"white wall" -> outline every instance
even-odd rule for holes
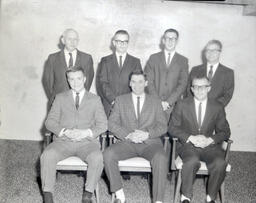
[[[24,1],[18,0],[2,0],[1,11],[0,44],[0,68],[1,72],[0,89],[0,100],[2,123],[0,127],[0,138],[7,139],[41,140],[40,130],[46,114],[46,99],[41,82],[44,62],[49,54],[59,50],[57,46],[60,35],[66,28],[73,27],[80,33],[80,39],[79,49],[92,54],[96,68],[101,57],[111,53],[109,47],[111,38],[117,29],[127,29],[131,36],[129,53],[141,58],[143,67],[150,54],[159,51],[160,37],[165,29],[173,27],[180,31],[180,41],[176,50],[189,58],[190,67],[201,63],[200,53],[207,41],[214,38],[221,40],[224,46],[221,62],[235,70],[235,90],[233,98],[227,109],[227,115],[232,131],[232,138],[234,142],[232,150],[251,151],[256,151],[256,109],[255,105],[256,97],[255,91],[256,83],[256,17],[242,16],[242,6],[218,5],[182,2],[163,2],[159,0],[78,0],[74,1],[70,0],[28,0]],[[91,92],[95,92],[94,84]]]

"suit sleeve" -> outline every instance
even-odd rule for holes
[[[48,98],[49,99],[51,98],[53,91],[54,76],[53,69],[53,63],[50,55],[45,63],[44,69],[43,76],[42,80],[45,91]]]
[[[115,100],[116,96],[110,87],[110,83],[108,75],[108,71],[106,66],[106,62],[103,58],[100,63],[102,67],[100,72],[99,75],[99,81],[101,85],[102,89],[101,88],[103,96],[106,98],[110,105],[114,100]]]
[[[187,140],[190,135],[189,133],[185,132],[182,126],[182,112],[184,108],[182,104],[181,103],[177,103],[177,106],[176,104],[172,113],[171,120],[170,120],[168,132],[173,136],[179,139],[180,142],[184,144]]]
[[[170,105],[174,105],[181,96],[185,91],[187,87],[188,81],[188,61],[186,58],[185,60],[181,66],[180,68],[180,72],[177,85],[176,86],[176,87],[170,96],[167,100],[167,101]]]
[[[223,92],[224,92],[222,97],[218,98],[218,101],[224,105],[224,106],[228,106],[227,105],[230,101],[233,95],[234,89],[234,72],[233,70],[229,72],[230,73],[226,75],[226,78],[224,84],[224,88]]]
[[[59,120],[60,122],[61,110],[61,103],[60,98],[58,95],[56,96],[49,113],[45,122],[45,125],[48,130],[52,132],[56,135],[59,135],[60,132],[64,126],[61,126]]]
[[[121,122],[121,113],[120,111],[121,107],[121,103],[118,97],[115,102],[114,106],[109,118],[108,123],[108,127],[109,131],[111,131],[117,138],[121,140],[125,140],[125,138],[128,134],[132,132],[133,131],[130,131],[123,126]]]
[[[149,133],[149,137],[150,139],[159,137],[166,133],[167,131],[167,122],[166,117],[161,105],[161,101],[159,99],[157,103],[156,101],[155,108],[156,106],[155,120],[154,124],[150,126],[146,129]]]
[[[151,95],[155,95],[157,96],[158,94],[155,87],[155,74],[154,69],[155,65],[153,61],[154,61],[151,56],[150,56],[149,60],[148,60],[144,71],[147,77],[148,81],[147,92]]]
[[[89,91],[92,84],[92,83],[94,76],[93,60],[91,56],[89,56],[89,60],[87,64],[86,79],[85,87],[87,91]]]
[[[192,79],[193,73],[193,67],[188,77],[188,80],[186,90],[184,93],[184,98],[188,97],[193,96],[191,90]]]
[[[218,114],[216,121],[215,134],[214,133],[211,137],[214,141],[215,144],[222,143],[224,141],[229,139],[230,135],[230,129],[227,119],[226,121],[226,116],[225,111],[223,106],[219,111]]]
[[[140,59],[137,59],[136,61],[135,70],[142,70],[142,68],[141,64]]]
[[[107,130],[107,119],[103,106],[99,97],[97,97],[97,99],[95,103],[95,114],[94,119],[95,121],[93,127],[89,128],[92,130],[93,136],[95,138],[99,136],[99,135]]]

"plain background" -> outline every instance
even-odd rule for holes
[[[101,57],[110,54],[110,40],[116,30],[125,28],[130,34],[129,53],[140,58],[143,68],[149,55],[160,50],[159,45],[161,36],[166,29],[175,28],[180,32],[180,36],[177,51],[189,58],[189,64],[190,68],[195,65],[201,64],[201,52],[205,44],[212,39],[220,39],[224,45],[221,57],[221,63],[235,70],[235,91],[232,99],[226,110],[227,115],[232,131],[232,138],[234,142],[231,150],[246,151],[256,151],[256,109],[255,105],[256,97],[255,89],[256,85],[256,18],[252,16],[243,16],[243,6],[222,5],[182,2],[163,2],[159,0],[65,0],[28,0],[24,1],[18,0],[1,0],[0,47],[0,99],[1,115],[0,138],[5,139],[34,140],[42,140],[41,130],[46,114],[47,99],[41,82],[44,64],[49,54],[59,50],[58,45],[61,34],[67,28],[75,28],[80,35],[79,49],[91,54],[94,60],[95,73]],[[95,83],[90,90],[95,93]]]

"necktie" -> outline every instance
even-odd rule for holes
[[[208,73],[208,78],[210,82],[211,82],[213,75],[213,66],[211,64],[210,69]]]
[[[201,122],[202,117],[201,119],[202,105],[202,104],[200,101],[198,109],[198,121],[199,131],[201,128],[201,124],[202,120]]]
[[[140,116],[140,97],[137,97],[137,118],[139,122]]]
[[[68,68],[72,68],[73,66],[73,60],[72,53],[69,53],[70,58],[69,59],[69,63]]]
[[[80,98],[79,97],[79,93],[76,93],[75,104],[77,110],[79,108],[79,104]]]
[[[167,64],[168,67],[170,65],[171,55],[172,54],[168,53]]]
[[[122,56],[119,56],[119,68],[122,69]]]

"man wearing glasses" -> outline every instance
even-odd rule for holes
[[[179,34],[177,30],[173,29],[167,29],[164,33],[162,39],[163,51],[151,55],[147,63],[145,68],[145,72],[148,78],[148,92],[159,97],[162,102],[162,107],[166,114],[168,121],[174,106],[176,102],[181,96],[186,89],[188,77],[188,59],[176,52],[176,46],[178,42]]]
[[[177,151],[183,162],[182,172],[181,201],[183,203],[188,203],[192,200],[193,185],[197,171],[200,167],[200,161],[205,161],[209,172],[209,177],[207,187],[207,202],[214,203],[218,192],[225,177],[225,171],[227,164],[224,158],[224,152],[222,148],[222,142],[230,137],[230,130],[228,122],[227,122],[223,105],[207,96],[208,92],[210,92],[211,88],[209,80],[205,75],[201,77],[192,78],[192,83],[191,90],[194,96],[186,98],[177,103],[172,114],[168,132],[172,134],[173,136],[178,138]]]
[[[115,34],[112,42],[114,49],[114,53],[108,56],[102,58],[100,64],[99,64],[97,89],[98,93],[101,97],[104,108],[107,116],[109,116],[112,106],[114,103],[117,96],[128,93],[131,91],[129,87],[129,74],[135,70],[142,70],[141,64],[139,59],[135,57],[128,54],[127,52],[129,41],[129,33],[125,30],[118,30]]]
[[[225,106],[229,103],[233,95],[234,87],[234,71],[231,69],[225,66],[220,63],[220,56],[222,49],[222,43],[218,40],[212,40],[208,42],[203,51],[204,53],[205,61],[206,62],[201,65],[192,68],[191,72],[190,73],[188,85],[187,90],[187,95],[190,96],[192,95],[191,88],[190,90],[191,82],[192,78],[196,76],[207,76],[209,79],[211,83],[211,90],[208,95],[209,98],[214,98]]]

